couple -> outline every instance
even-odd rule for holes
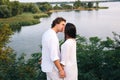
[[[41,65],[42,71],[46,73],[47,79],[48,80],[78,80],[78,72],[77,68],[76,53],[76,39],[75,41],[76,35],[76,30],[75,26],[71,23],[67,23],[66,25],[66,21],[65,19],[61,17],[58,17],[52,22],[51,29],[48,30],[43,34],[42,39],[42,58]],[[65,40],[66,41],[62,44],[61,48],[61,52],[60,53],[59,42],[57,35],[58,32],[64,32]]]

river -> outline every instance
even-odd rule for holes
[[[40,19],[41,23],[34,25],[30,26],[26,26],[22,27],[20,32],[16,32],[13,36],[12,34],[11,41],[8,45],[15,50],[15,51],[19,56],[22,53],[27,53],[25,54],[29,55],[33,53],[40,52],[41,50],[41,39],[42,35],[45,31],[46,30],[51,27],[52,20],[59,16],[62,17],[63,17],[69,22],[74,23],[77,28],[77,34],[78,34],[87,38],[97,36],[102,39],[105,39],[107,36],[113,38],[113,34],[112,33],[113,31],[119,34],[120,34],[120,2],[107,2],[105,3],[101,3],[98,5],[102,6],[106,6],[110,8],[106,9],[104,9],[88,11],[83,10],[81,11],[74,11],[56,12],[52,13],[49,17]],[[59,33],[58,36],[60,40],[63,39],[63,33]]]

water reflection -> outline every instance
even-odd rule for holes
[[[15,32],[20,33],[21,31],[22,26],[11,26],[12,31]]]

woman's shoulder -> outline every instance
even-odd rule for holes
[[[76,40],[74,39],[67,39],[63,44],[63,45],[67,45],[76,44]]]
[[[68,43],[76,43],[76,39],[72,38],[70,38],[65,41]]]

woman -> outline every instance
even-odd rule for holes
[[[64,33],[65,35],[65,41],[61,46],[61,64],[62,64],[66,74],[66,78],[65,76],[64,80],[78,80],[78,71],[77,67],[76,54],[76,38],[75,40],[76,36],[76,27],[71,23],[67,23],[65,27]]]

